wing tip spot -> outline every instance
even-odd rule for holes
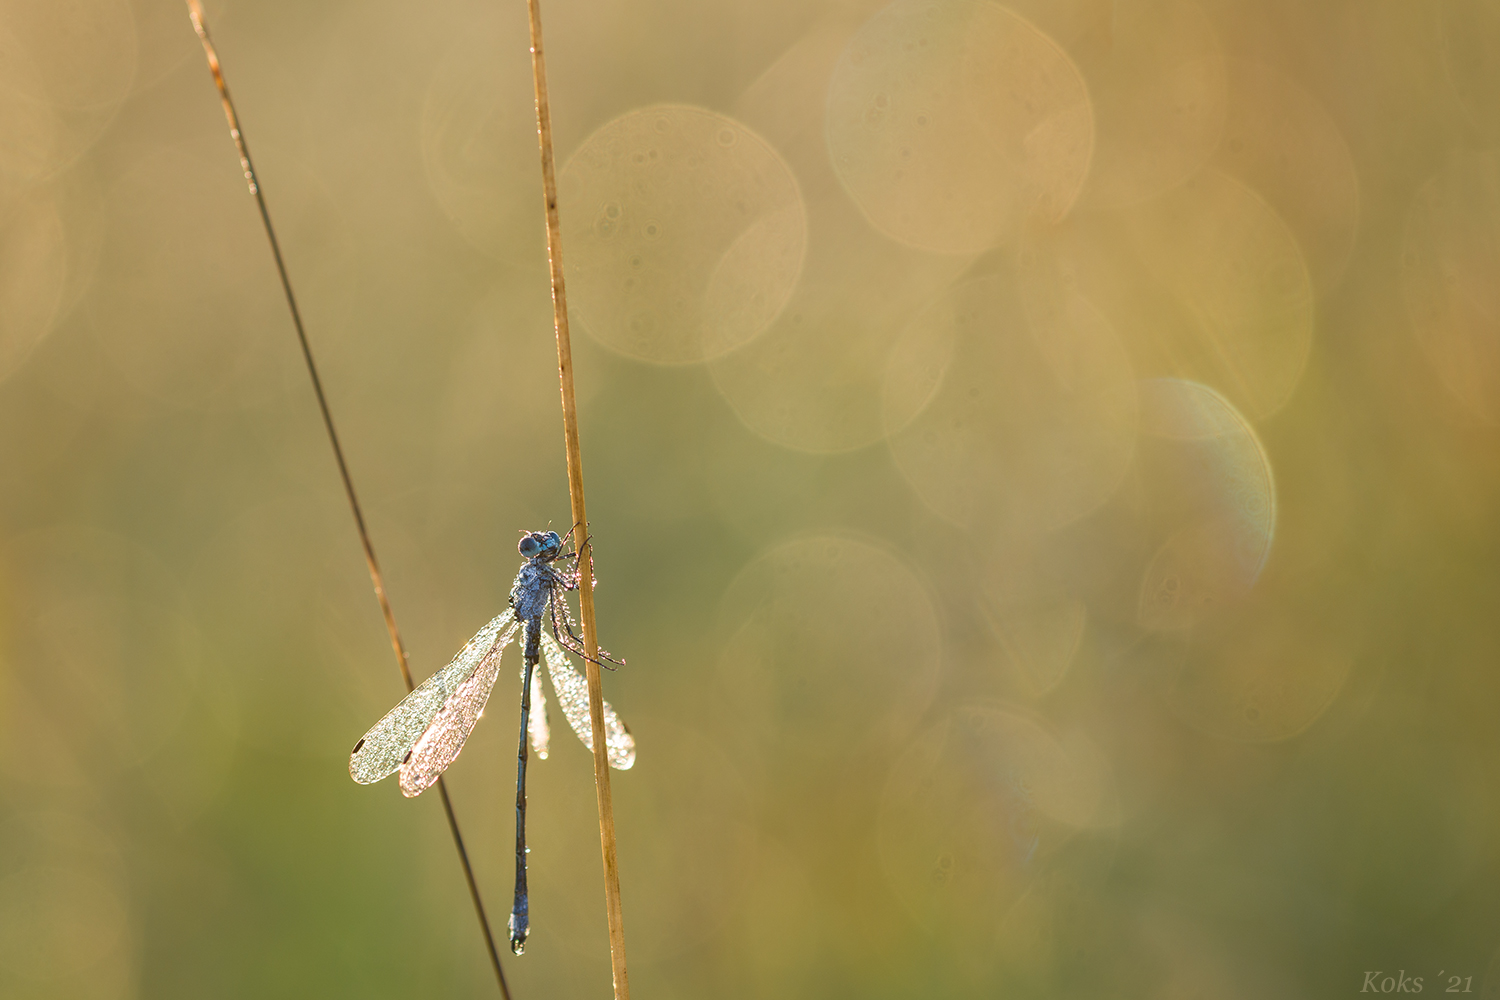
[[[409,763],[414,752],[409,749],[402,761],[402,765]]]
[[[354,746],[350,754],[358,754],[365,744],[366,740],[362,737]]]

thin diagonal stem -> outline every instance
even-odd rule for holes
[[[497,982],[504,1000],[510,1000],[510,994],[492,932],[460,831],[445,783],[440,776],[437,783],[449,826],[462,867],[493,970],[496,974]]]
[[[403,680],[409,692],[415,688],[407,656],[384,585],[383,580],[321,382],[263,194],[260,188],[216,52],[210,39],[200,0],[186,0],[193,26],[204,48],[208,64],[219,92],[232,138],[238,152],[245,179],[258,207],[323,421],[353,515],[371,579]],[[440,777],[438,785],[446,816],[502,996],[510,1000],[510,995],[483,903],[448,792]]]
[[[572,517],[575,527],[583,533],[583,541],[578,545],[580,606],[585,650],[585,667],[588,685],[596,787],[615,1000],[628,1000],[629,994],[609,767],[603,717],[602,679],[599,664],[593,586],[592,550],[588,538],[574,383],[560,238],[554,156],[538,0],[527,0],[551,279]]]

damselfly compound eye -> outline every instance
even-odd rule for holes
[[[521,555],[527,558],[534,558],[542,549],[542,543],[541,536],[535,533],[530,533],[522,538],[518,546],[518,550]]]

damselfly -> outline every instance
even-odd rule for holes
[[[529,930],[525,830],[527,742],[543,760],[547,755],[550,731],[540,672],[535,669],[544,655],[555,694],[571,727],[588,749],[593,750],[587,682],[572,666],[563,650],[588,658],[574,628],[565,594],[578,586],[578,553],[564,553],[564,541],[555,531],[525,533],[517,548],[526,559],[513,583],[508,607],[470,640],[447,667],[432,675],[364,735],[354,746],[349,765],[354,781],[371,784],[399,770],[401,791],[411,797],[430,787],[457,757],[483,710],[499,674],[501,655],[519,627],[523,629],[523,660],[516,804],[516,886],[510,926],[512,951],[521,955]],[[607,702],[603,706],[607,754],[610,766],[625,770],[634,764],[636,746],[628,729]],[[552,562],[572,557],[573,571],[558,570]],[[598,663],[614,662],[601,648]]]

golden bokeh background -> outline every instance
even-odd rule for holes
[[[602,640],[630,663],[605,682],[640,751],[614,784],[630,973],[636,997],[1321,998],[1359,993],[1370,972],[1500,998],[1500,8],[1493,0],[921,0],[709,4],[548,1],[545,18]],[[168,0],[0,1],[0,996],[22,998],[494,996],[494,986],[438,802],[348,780],[348,748],[403,693],[269,255],[185,7]],[[524,6],[218,2],[207,8],[418,676],[432,673],[505,603],[521,528],[565,527],[568,514]],[[554,717],[554,753],[531,769],[532,937],[525,958],[505,960],[515,997],[607,995],[609,966],[589,757]],[[517,673],[506,667],[486,718],[448,778],[493,921],[503,927],[510,891]]]

